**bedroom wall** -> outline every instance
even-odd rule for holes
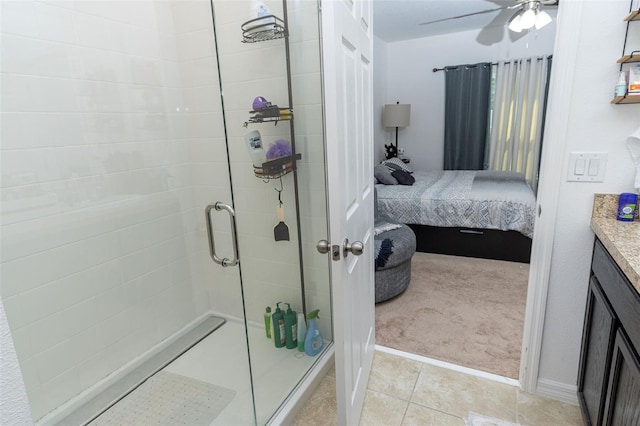
[[[594,235],[589,227],[594,193],[616,193],[633,191],[634,167],[626,146],[626,137],[640,125],[640,105],[610,105],[619,68],[616,62],[622,51],[626,25],[623,21],[629,10],[629,0],[614,0],[606,2],[584,2],[580,25],[571,25],[579,38],[579,53],[573,66],[575,76],[570,98],[570,107],[565,117],[557,118],[567,123],[567,137],[560,140],[549,134],[548,145],[557,147],[547,154],[562,156],[562,177],[566,176],[569,152],[607,152],[608,160],[604,183],[582,183],[562,181],[551,185],[559,185],[559,195],[548,297],[539,374],[538,391],[542,389],[575,394],[582,328]],[[640,47],[640,23],[631,23],[627,51]],[[562,2],[561,13],[568,15],[575,13],[576,1]],[[558,52],[555,58],[559,61],[562,53],[570,56],[571,52]],[[638,0],[634,0],[634,10],[640,7]]]
[[[387,134],[386,130],[382,125],[382,111],[387,98],[386,94],[387,90],[387,43],[378,37],[374,37],[373,46],[374,44],[374,60],[373,64],[374,68],[373,94],[374,108],[374,162],[377,164],[384,159],[384,146],[387,140]]]
[[[489,46],[483,45],[475,40],[480,30],[475,30],[390,43],[386,44],[386,75],[374,75],[375,80],[386,78],[386,97],[377,108],[376,114],[380,117],[384,103],[410,103],[412,107],[411,126],[399,130],[399,146],[405,148],[407,156],[411,157],[411,166],[417,170],[441,170],[443,161],[444,115],[444,72],[433,73],[431,69],[451,65],[483,62],[552,54],[555,34],[555,21],[539,31],[534,31],[516,41],[511,41],[505,27],[495,27],[494,31],[505,31],[502,41]],[[384,144],[395,140],[395,129],[391,131],[375,127],[381,133],[376,135],[376,152],[382,152]]]

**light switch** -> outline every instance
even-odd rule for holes
[[[602,153],[574,152],[569,155],[569,163],[567,181],[587,182],[603,182],[608,153]]]

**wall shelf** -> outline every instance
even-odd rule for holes
[[[623,20],[628,21],[640,21],[640,9],[636,11],[633,11]]]
[[[622,57],[617,60],[617,63],[635,63],[640,62],[640,51],[633,51],[631,54],[622,56]]]
[[[640,103],[640,94],[636,95],[630,94],[632,95],[621,96],[617,96],[609,103],[614,104],[635,104]]]
[[[243,37],[242,42],[247,43],[263,42],[264,41],[279,39],[287,36],[286,26],[283,20],[273,15],[268,15],[263,17],[258,18],[248,21],[241,25],[241,28]]]
[[[623,56],[616,61],[620,64],[620,72],[622,72],[624,64],[636,63],[640,63],[640,50],[635,50],[625,56],[627,45],[627,39],[629,32],[629,24],[633,21],[640,21],[640,9],[635,11],[632,10],[624,19],[626,23],[626,32],[622,52]],[[609,102],[611,104],[640,104],[640,94],[627,94],[624,96],[617,96]]]

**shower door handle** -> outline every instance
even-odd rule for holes
[[[228,205],[218,201],[214,204],[207,205],[205,209],[205,220],[207,228],[207,233],[210,255],[214,262],[223,266],[223,267],[230,266],[234,266],[239,263],[239,259],[237,241],[234,209]],[[221,258],[216,254],[215,245],[212,229],[210,212],[213,208],[218,211],[223,210],[228,211],[230,218],[231,231],[233,247],[233,259]]]

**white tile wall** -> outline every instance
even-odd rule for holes
[[[2,67],[0,77],[2,86],[0,140],[1,294],[17,346],[34,416],[39,418],[210,309],[241,317],[243,306],[237,268],[220,268],[211,261],[205,236],[204,205],[218,200],[231,203],[225,139],[217,75],[209,1],[58,1],[8,0],[0,3]],[[244,127],[254,96],[262,96],[282,106],[288,104],[283,40],[251,45],[241,43],[240,24],[252,17],[251,1],[215,2],[215,6],[235,204],[242,261],[244,301],[249,320],[261,321],[265,306],[281,300],[301,309],[300,274],[292,174],[283,178],[283,198],[292,241],[274,242],[277,197],[274,181],[267,184],[255,177],[243,139]],[[326,338],[331,338],[328,259],[315,253],[315,242],[326,237],[326,208],[316,2],[290,1],[293,90],[296,113],[296,142],[304,160],[298,163],[301,221],[308,309],[322,309],[320,326]],[[232,252],[227,213],[214,212],[215,247],[226,257]],[[267,144],[283,137],[290,139],[288,125],[257,125]],[[268,1],[272,12],[282,17],[281,1]]]
[[[36,420],[140,354],[212,307],[208,295],[218,310],[237,316],[242,313],[237,270],[224,271],[211,265],[205,236],[204,205],[217,199],[231,201],[209,0],[177,2],[151,1],[6,1],[1,2],[1,142],[1,291],[27,386],[33,414]],[[229,243],[227,217],[216,222],[222,250]]]

